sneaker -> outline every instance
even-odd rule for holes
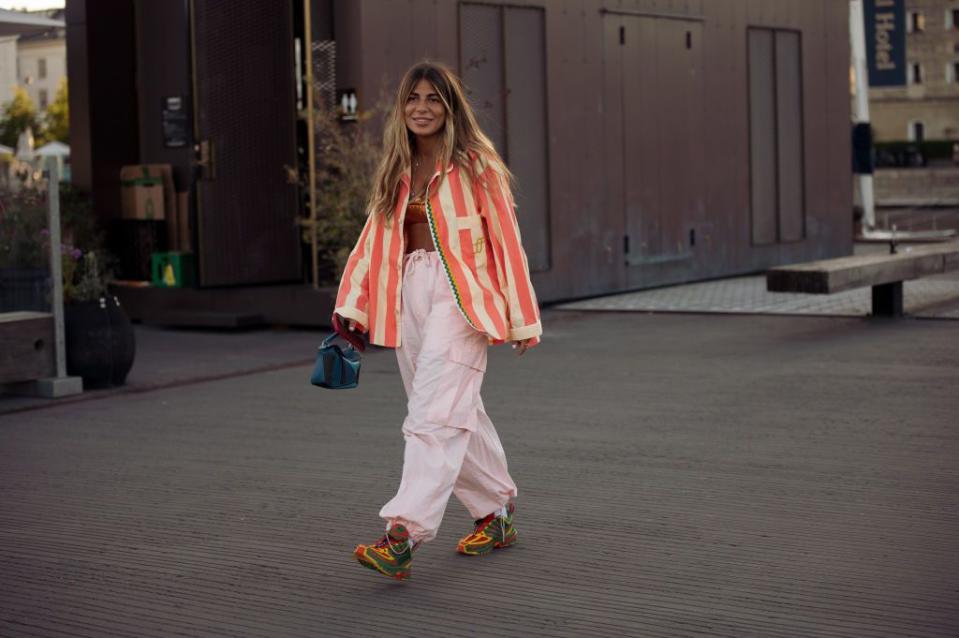
[[[517,542],[518,535],[513,523],[514,503],[509,503],[507,507],[507,516],[502,516],[494,512],[481,519],[475,521],[474,531],[459,541],[457,551],[461,554],[473,556],[487,554],[496,549],[507,547]]]
[[[358,545],[354,551],[354,556],[364,566],[398,580],[407,580],[411,574],[412,553],[415,546],[411,541],[408,530],[401,524],[393,524],[381,540],[374,544],[368,545]]]

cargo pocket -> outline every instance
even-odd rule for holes
[[[469,340],[453,342],[450,346],[448,357],[452,362],[472,369],[481,372],[485,372],[487,359],[487,344],[485,339],[482,340],[474,338],[472,334]]]
[[[434,423],[473,431],[476,427],[480,391],[486,366],[487,354],[487,344],[483,338],[474,338],[454,342],[450,344],[444,364],[446,368],[443,373],[439,389],[430,404],[428,419]]]

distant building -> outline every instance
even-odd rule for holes
[[[17,40],[19,36],[15,35],[9,36],[0,36],[0,104],[7,102],[12,98],[14,89],[18,82],[17,69]]]
[[[906,0],[908,86],[891,88],[878,88],[870,90],[871,118],[877,141],[894,141],[959,140],[959,3],[955,0]]]
[[[61,81],[67,75],[66,60],[66,27],[58,27],[42,32],[0,37],[0,103],[8,102],[13,96],[15,87],[19,85],[25,88],[39,112],[43,113],[55,97]],[[63,9],[29,12],[29,15],[63,21]]]
[[[66,39],[65,28],[57,28],[46,32],[20,36],[17,42],[18,82],[26,88],[38,111],[44,112],[55,97],[61,81],[67,75],[66,60]],[[63,9],[32,13],[58,20],[63,20]]]

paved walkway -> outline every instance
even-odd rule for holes
[[[559,305],[558,309],[593,311],[683,312],[709,313],[809,315],[862,317],[871,313],[871,291],[869,287],[830,295],[817,295],[767,292],[765,274],[736,277],[607,296]],[[904,282],[904,305],[906,313],[919,318],[959,319],[959,272]],[[857,255],[889,250],[881,244],[857,246]]]
[[[266,331],[239,335],[156,331],[142,341],[138,366],[166,360],[168,386],[0,416],[0,636],[630,636],[959,636],[959,431],[959,324],[948,321],[887,321],[759,316],[607,314],[552,311],[545,314],[545,344],[519,360],[506,348],[494,349],[483,391],[522,492],[518,501],[519,546],[483,559],[459,558],[452,549],[471,522],[454,501],[437,540],[418,551],[412,582],[395,584],[352,563],[351,547],[378,534],[377,509],[394,491],[400,471],[404,398],[391,352],[367,355],[360,389],[331,393],[307,385],[309,367],[295,362],[310,334]],[[190,384],[191,369],[244,348],[262,355],[269,370],[248,353],[230,375]],[[278,352],[293,354],[284,367]]]
[[[122,394],[135,394],[187,384],[220,379],[298,365],[306,365],[312,361],[321,335],[314,330],[281,328],[231,331],[165,329],[157,326],[137,324],[135,328],[137,354],[125,385],[121,387],[85,391],[80,395],[54,400],[39,398],[0,395],[0,415],[55,405],[64,405],[102,399]]]
[[[829,295],[814,295],[767,292],[765,275],[724,279],[607,296],[559,305],[557,309],[593,311],[684,312],[711,313],[809,315],[862,317],[871,313],[871,288],[865,288]],[[919,318],[959,319],[959,276],[952,274],[904,282],[904,305],[906,313]]]

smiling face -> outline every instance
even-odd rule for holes
[[[420,79],[415,85],[407,100],[404,111],[406,126],[417,137],[431,137],[442,131],[446,120],[446,112],[443,102],[433,85],[427,79]]]

